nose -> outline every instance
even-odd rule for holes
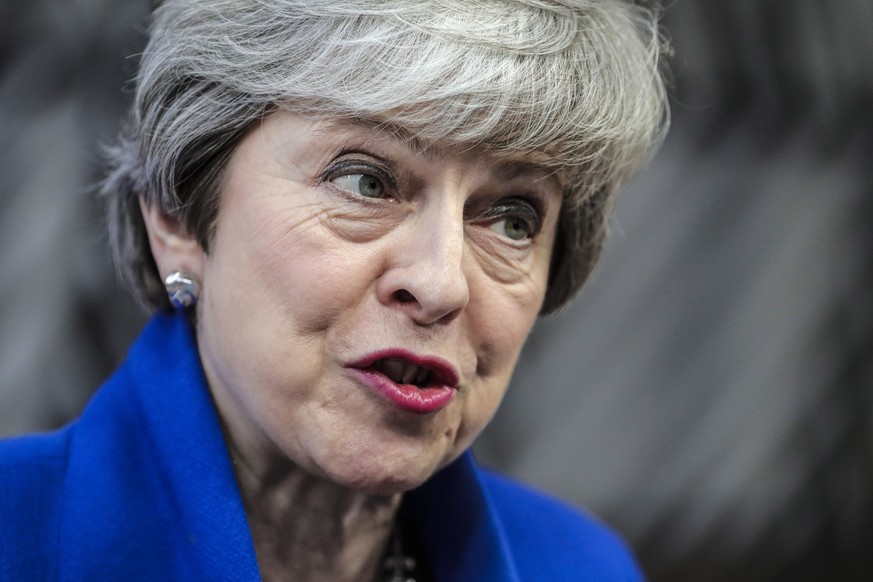
[[[388,266],[380,278],[377,288],[379,299],[383,304],[402,310],[419,325],[429,325],[453,320],[469,302],[469,288],[464,266],[465,242],[463,218],[448,212],[424,213],[403,225],[402,230],[392,242]]]

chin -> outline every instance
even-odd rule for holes
[[[345,488],[371,495],[390,496],[404,493],[421,485],[429,479],[442,465],[429,467],[414,463],[403,466],[384,466],[375,463],[357,467],[347,465],[340,467],[335,467],[325,472],[328,479]]]

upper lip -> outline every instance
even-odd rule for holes
[[[459,383],[459,373],[450,363],[439,357],[418,355],[402,349],[385,349],[368,354],[347,365],[352,368],[361,369],[377,368],[384,375],[403,376],[403,383],[410,383],[423,384],[429,386],[441,385],[456,388]]]

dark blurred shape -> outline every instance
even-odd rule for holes
[[[90,393],[116,365],[144,317],[134,310],[127,293],[117,284],[109,262],[101,210],[92,190],[102,174],[100,145],[113,139],[130,93],[121,91],[133,73],[136,60],[129,57],[141,50],[144,4],[114,0],[5,0],[0,3],[0,294],[0,435],[58,426],[77,413]]]
[[[534,334],[507,403],[479,449],[482,457],[592,508],[629,536],[653,581],[873,580],[873,450],[873,169],[873,4],[865,0],[818,2],[730,2],[678,1],[668,8],[666,24],[676,49],[674,127],[661,155],[619,203],[616,232],[599,273],[564,319],[546,320]]]
[[[709,300],[688,302],[681,311],[703,310],[686,326],[729,337],[721,352],[738,355],[721,363],[771,371],[739,382],[746,372],[712,366],[704,381],[716,383],[721,402],[698,408],[701,415],[715,415],[702,423],[733,422],[736,432],[722,447],[713,447],[709,469],[722,482],[695,481],[675,491],[677,508],[665,511],[636,542],[653,580],[873,580],[873,422],[873,110],[873,3],[863,0],[840,2],[683,2],[668,13],[668,25],[678,42],[676,124],[699,128],[686,166],[717,165],[722,169],[709,175],[713,212],[697,216],[687,244],[705,252],[706,258],[679,275],[680,284],[710,285]],[[695,520],[682,505],[703,494],[699,487],[724,489],[709,494],[723,503],[707,528],[681,545],[671,544],[680,523]],[[672,368],[699,350],[693,348],[665,354],[663,366]],[[729,408],[723,404],[745,389],[753,406]],[[743,456],[761,459],[753,470],[742,470]],[[767,439],[748,419],[779,436]],[[742,315],[759,311],[758,325]],[[711,248],[713,241],[731,252],[721,254]],[[708,311],[725,299],[717,314]],[[681,436],[693,440],[698,430]]]

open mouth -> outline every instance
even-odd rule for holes
[[[436,371],[425,366],[420,366],[406,360],[392,357],[380,359],[374,362],[370,369],[383,374],[397,384],[402,384],[413,385],[419,388],[424,388],[436,386],[441,386],[447,383],[444,379],[441,379]]]
[[[346,366],[355,370],[363,385],[367,387],[398,408],[404,411],[419,414],[429,414],[437,412],[450,404],[459,391],[460,378],[458,372],[449,362],[438,357],[417,355],[406,350],[394,348],[374,352]]]
[[[373,354],[361,361],[354,363],[353,367],[366,371],[380,374],[386,377],[396,384],[401,385],[413,386],[421,389],[441,387],[447,387],[456,388],[459,382],[457,373],[451,365],[436,358],[422,358],[408,353],[398,353],[398,349],[377,354]]]

